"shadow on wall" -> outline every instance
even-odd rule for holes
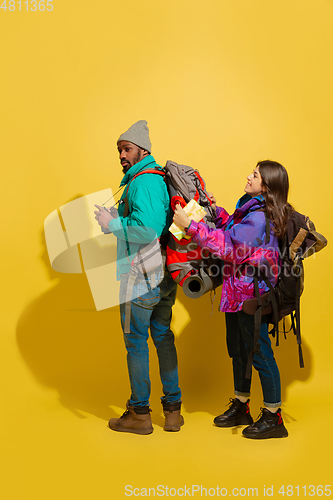
[[[42,247],[41,258],[54,285],[29,305],[20,317],[17,327],[17,343],[23,358],[39,383],[58,391],[60,402],[77,416],[84,418],[83,411],[106,420],[117,415],[109,408],[110,404],[124,409],[126,399],[130,395],[125,353],[117,306],[97,313],[85,274],[58,274],[50,268],[43,229],[41,233]],[[204,411],[215,415],[223,412],[229,399],[233,394],[231,361],[226,351],[224,315],[217,311],[221,288],[215,298],[213,315],[209,294],[197,300],[187,298],[182,291],[178,289],[178,299],[189,313],[190,321],[180,333],[176,341],[178,352],[180,381],[184,405],[188,412]],[[307,344],[303,344],[305,368],[299,370],[295,338],[291,338],[286,341],[282,338],[278,360],[282,380],[283,398],[285,402],[287,387],[296,380],[304,381],[311,375],[311,354]],[[161,388],[155,350],[149,341],[150,348],[152,392],[151,405],[157,414],[162,410],[159,401]],[[262,397],[258,376],[254,372],[251,405],[254,415],[262,404]]]

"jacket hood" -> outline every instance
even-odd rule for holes
[[[238,201],[236,205],[235,211],[229,218],[225,228],[227,230],[231,228],[235,223],[235,219],[239,216],[243,218],[245,214],[250,212],[254,212],[265,207],[265,201],[262,195],[259,195],[255,197],[251,197],[251,196],[245,193]]]
[[[238,201],[236,205],[236,210],[240,210],[242,212],[251,212],[265,207],[265,200],[263,196],[259,195],[255,197],[251,197],[250,195],[246,194],[245,193]]]

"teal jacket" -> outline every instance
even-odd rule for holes
[[[118,209],[118,218],[112,219],[109,224],[109,230],[118,238],[117,243],[117,279],[120,279],[121,274],[129,272],[131,267],[131,262],[135,256],[140,245],[148,243],[154,240],[155,238],[167,233],[172,220],[169,195],[167,189],[163,176],[156,174],[149,173],[139,176],[133,180],[127,190],[127,185],[132,178],[139,172],[149,169],[161,169],[152,156],[148,155],[142,160],[131,167],[124,176],[119,186],[125,186]],[[125,206],[124,199],[127,196],[129,210],[127,217],[123,217]]]

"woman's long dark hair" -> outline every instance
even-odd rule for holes
[[[269,160],[259,161],[257,165],[262,179],[262,186],[265,190],[262,194],[265,199],[267,214],[274,226],[274,233],[279,239],[283,238],[287,230],[287,223],[290,215],[294,209],[288,202],[289,182],[288,174],[285,168],[277,162]]]

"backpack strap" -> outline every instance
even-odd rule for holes
[[[254,268],[254,285],[257,302],[258,306],[255,312],[254,317],[254,324],[255,328],[254,333],[254,347],[248,356],[248,360],[246,370],[246,378],[251,379],[251,374],[254,355],[259,351],[260,347],[260,330],[261,326],[262,306],[262,302],[259,291],[259,286],[258,282],[259,276],[258,268]]]
[[[125,204],[125,209],[124,207],[123,217],[127,217],[129,212],[129,205],[127,196],[130,184],[132,183],[132,181],[140,175],[148,173],[151,173],[160,175],[165,176],[165,172],[163,170],[157,169],[147,169],[142,171],[141,171],[134,175],[130,181],[128,183],[126,189],[126,194],[124,198],[123,197],[123,201]],[[129,258],[130,252],[129,245],[128,241],[125,226],[124,228],[125,238],[127,249],[127,258]]]
[[[296,322],[296,331],[295,328],[295,324],[293,325],[294,327],[294,332],[296,336],[298,346],[299,360],[299,364],[301,368],[304,368],[304,362],[302,350],[301,332],[300,325],[300,306],[301,284],[301,280],[299,279],[297,284],[297,288],[295,316]]]
[[[251,378],[251,374],[254,355],[260,350],[260,338],[261,320],[263,307],[266,307],[270,301],[271,303],[275,319],[275,329],[277,333],[276,345],[279,345],[278,320],[278,309],[273,287],[268,279],[263,272],[256,267],[254,267],[254,277],[253,275],[255,293],[257,301],[257,308],[254,314],[254,347],[250,353],[248,359],[246,371],[246,378]],[[270,292],[264,304],[263,302],[259,290],[259,279],[265,282]],[[268,245],[270,240],[270,220],[265,209],[259,209],[258,211],[264,212],[266,225],[265,244]]]
[[[310,230],[306,222],[306,217],[295,211],[292,214],[294,224],[289,224],[287,235],[285,242],[285,247],[284,251],[286,251],[289,242],[289,255],[287,256],[296,268],[303,268],[299,264],[299,260],[302,261],[304,249],[302,248],[305,244],[305,250],[311,249],[314,243],[311,240]],[[300,322],[300,307],[301,285],[301,280],[299,276],[296,290],[295,305],[295,312],[290,314],[291,320],[291,327],[297,340],[299,359],[299,364],[302,369],[304,366],[304,361],[302,349],[301,331]],[[295,231],[297,226],[299,226],[297,234],[293,237]],[[284,292],[288,297],[288,289],[284,288]],[[309,234],[310,236],[309,242],[308,240]]]
[[[130,272],[129,275],[126,292],[125,314],[124,325],[124,333],[129,335],[130,331],[131,308],[131,303],[133,290],[137,275],[133,272]]]
[[[129,209],[128,198],[127,198],[129,187],[133,180],[139,176],[139,175],[151,173],[152,174],[156,174],[164,176],[166,175],[165,171],[157,169],[147,169],[142,171],[141,171],[134,175],[130,181],[128,183],[126,189],[126,194],[124,198],[125,208],[124,207],[123,217],[127,217],[129,212]]]
[[[275,324],[274,328],[277,333],[276,345],[279,345],[278,319],[278,311],[276,299],[273,286],[263,272],[256,267],[254,267],[254,285],[257,302],[258,306],[254,314],[254,348],[250,353],[248,359],[246,371],[246,378],[251,378],[251,374],[254,355],[259,351],[260,347],[260,337],[261,321],[262,313],[263,309],[267,307],[271,303],[275,320]],[[259,280],[264,281],[269,289],[269,294],[265,296],[265,300],[263,303],[262,297],[259,290]]]

